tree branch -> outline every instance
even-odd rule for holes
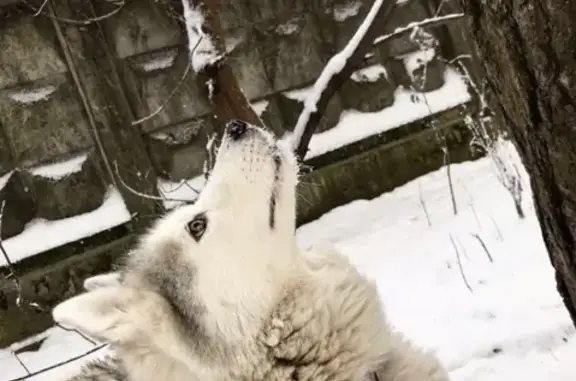
[[[218,16],[218,10],[219,2],[215,0],[182,0],[187,35],[191,52],[191,60],[194,71],[198,74],[197,78],[205,92],[207,98],[214,108],[216,123],[221,131],[229,119],[240,119],[255,125],[262,126],[262,122],[253,109],[245,95],[242,91],[231,68],[226,59],[223,41],[223,32]],[[196,51],[193,47],[200,37],[204,39]]]
[[[314,85],[311,93],[305,104],[294,129],[293,145],[299,160],[303,161],[307,151],[309,143],[316,127],[320,121],[331,98],[350,77],[353,72],[360,66],[366,56],[374,47],[400,37],[418,28],[437,27],[452,21],[458,20],[466,15],[462,13],[434,17],[411,23],[403,27],[397,28],[393,33],[382,35],[382,31],[395,5],[394,1],[376,0],[366,17],[346,47],[330,59]]]
[[[294,129],[293,145],[298,159],[303,162],[309,143],[316,127],[321,119],[330,100],[335,93],[350,77],[353,72],[362,62],[366,54],[370,52],[373,47],[373,42],[381,33],[394,8],[396,2],[392,0],[376,0],[369,12],[356,32],[344,49],[332,57],[325,67],[314,85],[311,93],[306,100],[302,111]]]

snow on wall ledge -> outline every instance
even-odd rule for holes
[[[3,245],[10,258],[14,263],[35,255],[61,246],[71,242],[78,241],[130,221],[131,217],[118,190],[110,185],[103,204],[99,208],[91,212],[55,221],[49,221],[42,219],[37,219],[30,222],[22,233],[3,241]],[[0,255],[0,266],[6,266],[6,260]]]
[[[416,92],[400,87],[396,90],[394,96],[395,100],[393,105],[376,112],[369,113],[352,110],[343,111],[339,122],[334,128],[320,133],[314,134],[310,142],[306,160],[315,157],[369,137],[424,118],[467,102],[471,100],[467,87],[461,76],[452,68],[447,68],[444,74],[445,83],[441,88],[425,93]]]
[[[82,167],[88,157],[87,153],[76,156],[68,160],[44,165],[33,168],[29,170],[31,174],[42,177],[47,178],[54,180],[59,180],[82,170]]]
[[[339,122],[336,126],[326,131],[314,134],[311,139],[305,159],[310,159],[378,134],[411,123],[470,101],[471,97],[464,79],[454,68],[447,67],[444,73],[444,85],[436,90],[424,93],[415,91],[401,87],[397,88],[394,94],[394,103],[390,106],[376,112],[362,112],[355,110],[346,110],[342,112]],[[286,92],[285,95],[293,99],[304,101],[311,90],[310,87]],[[353,76],[368,73],[372,76],[376,74],[385,76],[385,72],[369,67],[362,72],[354,73]],[[292,133],[288,133],[282,138],[292,144]]]

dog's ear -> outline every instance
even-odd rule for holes
[[[57,305],[52,311],[54,321],[66,327],[76,329],[98,340],[106,342],[122,342],[130,339],[135,333],[129,314],[138,303],[138,291],[119,286],[110,286],[98,288],[71,298]]]
[[[108,273],[101,274],[85,279],[83,285],[84,289],[88,291],[92,291],[98,288],[115,286],[119,286],[121,282],[120,279],[120,272],[110,272]]]

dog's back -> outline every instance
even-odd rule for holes
[[[279,364],[291,364],[296,379],[314,381],[365,380],[369,374],[376,374],[381,381],[448,381],[449,377],[439,361],[433,354],[425,352],[411,343],[400,333],[394,331],[386,319],[375,284],[362,276],[346,258],[331,247],[314,247],[306,256],[306,267],[308,271],[308,281],[304,280],[300,288],[296,288],[277,309],[264,332],[264,338]]]

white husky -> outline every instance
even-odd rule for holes
[[[158,221],[127,258],[119,273],[101,276],[86,283],[87,292],[61,303],[52,311],[55,321],[78,329],[111,345],[112,353],[109,357],[88,363],[68,380],[81,381],[253,381],[268,380],[361,381],[375,371],[380,381],[447,381],[448,376],[436,357],[411,346],[399,333],[393,332],[384,315],[375,286],[361,275],[343,256],[328,247],[316,247],[305,253],[298,249],[295,238],[296,189],[298,168],[291,151],[283,147],[266,131],[239,121],[232,121],[227,126],[210,179],[195,204],[177,209]]]

